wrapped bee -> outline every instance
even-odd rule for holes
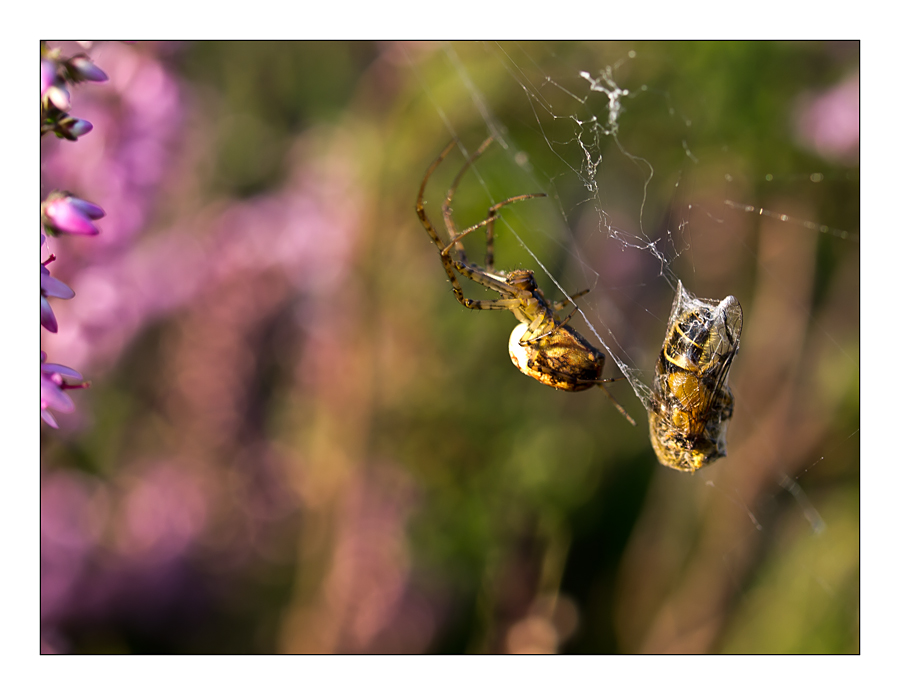
[[[693,472],[726,455],[726,429],[733,412],[733,396],[727,384],[728,373],[738,349],[742,325],[742,308],[732,295],[719,302],[699,299],[687,292],[679,282],[668,323],[665,340],[657,362],[649,418],[651,444],[661,464],[679,470]]]

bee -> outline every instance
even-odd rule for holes
[[[734,398],[727,384],[728,373],[738,349],[742,325],[742,308],[732,295],[719,302],[699,299],[689,294],[679,282],[669,319],[665,339],[656,366],[649,421],[651,443],[661,464],[675,469],[692,473],[726,455],[726,434],[727,424],[733,413]]]

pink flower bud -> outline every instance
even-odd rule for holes
[[[99,229],[93,224],[92,220],[101,218],[106,214],[100,207],[92,203],[70,196],[63,197],[59,194],[52,194],[42,205],[42,221],[46,229],[51,232],[87,235],[94,235],[99,234]]]

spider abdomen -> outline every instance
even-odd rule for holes
[[[529,325],[521,322],[511,333],[509,344],[509,351],[512,362],[520,371],[544,384],[560,390],[575,392],[585,390],[594,386],[600,381],[605,360],[604,354],[590,345],[584,337],[566,326],[557,327],[545,335],[529,340],[523,338],[528,331]]]

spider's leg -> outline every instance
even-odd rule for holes
[[[449,243],[441,249],[441,255],[448,255],[451,248],[457,245],[458,256],[461,262],[468,265],[464,250],[461,243],[460,244],[459,239],[480,228],[486,225],[491,225],[494,219],[488,218],[468,228],[454,237]]]
[[[486,233],[486,241],[485,266],[491,271],[493,271],[494,263],[494,222],[498,216],[497,211],[506,205],[528,199],[546,197],[547,193],[537,193],[535,194],[524,194],[515,196],[496,204],[489,208],[488,222]]]
[[[452,218],[452,199],[464,174],[475,160],[481,156],[494,139],[490,135],[479,147],[476,151],[469,156],[453,181],[442,206],[442,212],[445,224],[451,239],[451,246],[455,244],[459,253],[461,260],[466,263],[465,251],[461,242],[457,243],[458,239],[468,233],[471,229],[461,235],[457,234],[455,224]]]
[[[558,324],[555,328],[561,328],[567,324],[571,319],[577,310],[577,306],[573,306],[572,311],[560,322]]]
[[[512,306],[516,304],[516,300],[475,300],[466,298],[462,303],[467,308],[474,310],[510,310]]]
[[[495,272],[494,265],[494,223],[497,217],[489,216],[486,228],[485,264],[485,266],[488,272]]]
[[[506,308],[511,308],[517,306],[521,306],[522,301],[517,295],[506,283],[494,278],[477,268],[464,264],[459,261],[451,261],[456,270],[466,277],[498,293],[506,299],[500,300],[493,300],[497,302],[503,301]]]
[[[522,303],[516,295],[506,284],[490,276],[477,268],[471,267],[461,261],[452,259],[448,254],[440,253],[441,260],[450,279],[455,297],[466,308],[477,310],[511,310]],[[474,300],[465,297],[454,270],[466,277],[480,284],[501,294],[504,298],[495,300]],[[430,224],[425,215],[423,222],[427,229]]]
[[[624,408],[601,383],[597,383],[598,387],[601,388],[617,409],[626,419],[632,426],[636,426],[636,422],[634,420],[627,412]],[[620,377],[620,378],[604,380],[602,381],[615,381],[625,377]]]
[[[523,347],[553,333],[559,327],[553,316],[546,311],[539,308],[535,313],[533,318],[519,340],[519,344]],[[547,328],[540,333],[537,332],[544,327]]]
[[[549,329],[542,334],[529,339],[527,342],[535,341],[544,337],[568,324],[578,309],[577,305],[573,305],[573,309],[563,320],[559,321],[556,317],[555,311],[557,312],[568,304],[570,300],[582,296],[590,290],[586,289],[575,294],[571,298],[564,299],[562,302],[553,302],[554,318],[554,323]]]
[[[626,419],[631,425],[636,426],[636,422],[634,420],[627,412],[624,408],[614,397],[604,385],[605,383],[609,383],[623,380],[627,377],[622,376],[618,377],[595,380],[589,383],[595,383],[606,395],[612,402],[617,409]]]
[[[488,272],[494,272],[494,222],[497,217],[497,210],[510,203],[536,197],[546,197],[544,193],[515,196],[493,206],[489,210],[489,214],[482,222],[458,233],[452,217],[452,200],[463,176],[471,166],[486,150],[493,141],[493,136],[488,136],[477,149],[469,156],[453,181],[442,206],[442,212],[445,224],[451,239],[450,243],[442,250],[445,254],[451,247],[455,246],[462,262],[467,264],[467,258],[461,239],[468,234],[482,226],[486,226],[486,243],[485,266]]]
[[[493,267],[493,222],[498,218],[497,211],[506,205],[524,200],[533,198],[546,197],[546,193],[539,193],[535,194],[524,194],[512,197],[501,202],[489,208],[489,216],[480,222],[453,236],[452,242],[442,249],[442,253],[446,253],[455,244],[461,247],[459,240],[470,233],[484,226],[488,226],[488,243],[486,257],[486,267],[490,272]]]
[[[553,307],[554,311],[558,312],[572,301],[574,304],[574,300],[590,292],[590,288],[583,290],[578,292],[558,302],[553,302]]]
[[[563,321],[559,322],[540,316],[538,316],[528,329],[532,330],[531,326],[534,326],[534,330],[540,327],[542,323],[546,323],[547,327],[542,333],[526,339],[520,339],[520,345],[524,346],[542,339],[565,326],[571,318],[575,310],[573,310]]]
[[[429,167],[424,176],[417,198],[417,211],[424,208],[423,201],[425,188],[430,177],[436,169],[457,143],[457,139],[455,137],[444,149],[432,163]]]
[[[424,228],[435,245],[442,251],[443,245],[424,208],[424,191],[430,177],[438,166],[457,143],[455,139],[447,145],[430,166],[426,172],[419,190],[416,203],[416,212]],[[440,257],[446,273],[451,283],[454,294],[459,302],[466,307],[469,300],[465,298],[461,287],[454,271],[453,261],[446,255],[441,252]]]
[[[425,174],[420,187],[416,201],[416,211],[419,218],[432,240],[439,249],[443,249],[443,244],[425,212],[424,205],[424,192],[430,177],[447,155],[457,143],[456,138],[450,142],[432,163],[429,167]]]

